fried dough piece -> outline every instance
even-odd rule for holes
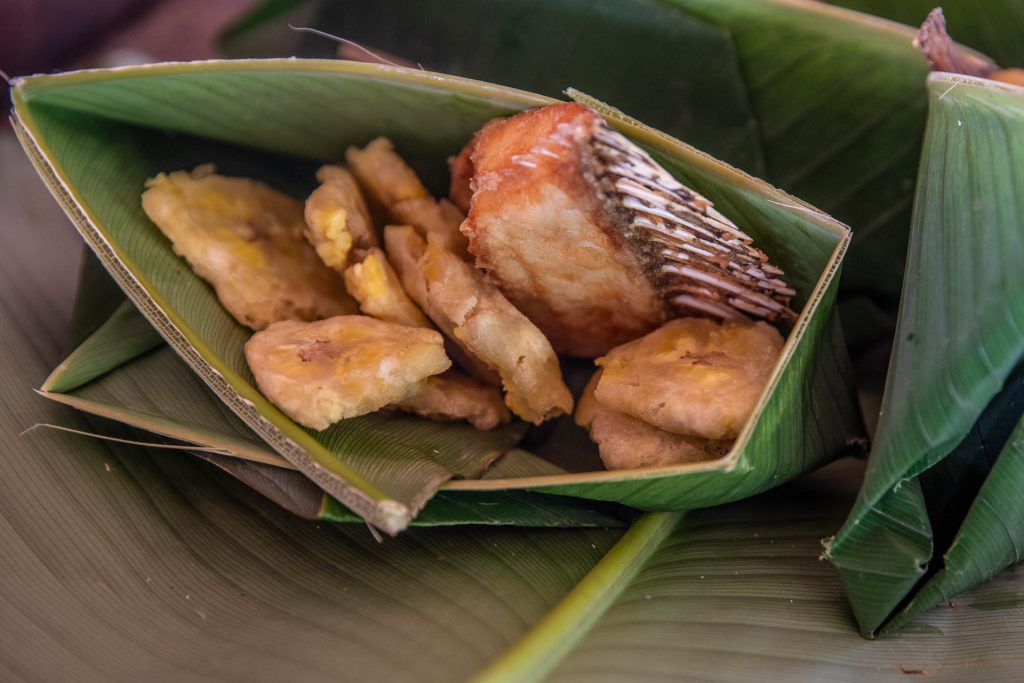
[[[467,238],[459,230],[465,215],[457,206],[446,200],[435,201],[429,198],[401,200],[390,207],[390,216],[398,223],[413,226],[422,236],[437,235],[446,249],[462,257],[469,258]]]
[[[383,251],[376,247],[371,247],[361,262],[351,266],[345,271],[344,278],[347,289],[359,304],[362,313],[387,322],[414,327],[432,328],[431,323],[419,308],[407,295],[397,274],[388,261]]]
[[[490,366],[475,356],[458,340],[451,336],[455,325],[445,317],[443,312],[432,305],[427,295],[427,283],[422,264],[426,251],[426,244],[421,236],[410,226],[386,226],[384,233],[384,239],[387,256],[397,271],[404,289],[410,297],[446,335],[448,343],[447,349],[450,356],[458,366],[480,381],[489,386],[501,386],[501,378]]]
[[[454,254],[444,249],[435,236],[430,236],[423,266],[427,282],[427,296],[433,308],[442,311],[444,316],[455,324],[452,335],[472,353],[498,372],[506,392],[506,403],[513,412],[524,420],[537,424],[572,410],[572,397],[562,378],[560,365],[553,349],[541,331],[513,306],[496,287],[485,282],[478,271]]]
[[[413,199],[433,199],[416,174],[395,151],[393,143],[386,136],[373,139],[365,148],[350,147],[346,152],[346,161],[361,185],[376,204],[389,211],[392,206],[401,201]]]
[[[340,276],[322,264],[313,249],[302,236],[305,228],[301,203],[257,181],[216,175],[208,164],[189,172],[162,173],[147,181],[141,202],[145,213],[170,240],[176,253],[184,257],[195,273],[212,285],[222,305],[238,322],[258,331],[277,321],[290,319],[311,320],[355,312],[355,305],[345,292]]]
[[[375,203],[392,223],[413,226],[424,239],[431,234],[439,236],[445,248],[464,258],[469,259],[468,241],[459,229],[466,213],[457,206],[446,200],[437,201],[426,189],[416,174],[396,152],[391,141],[383,137],[378,137],[361,150],[352,146],[346,153],[346,157],[358,179]]]
[[[436,331],[387,323],[369,317],[356,315],[336,317],[311,323],[292,321],[278,322],[252,336],[245,347],[247,361],[264,396],[297,422],[309,428],[321,430],[340,420],[372,412],[384,406],[405,400],[420,390],[425,379],[448,369],[451,364],[444,352],[442,336]]]
[[[411,297],[424,297],[421,306],[440,328],[474,356],[499,373],[506,392],[505,401],[511,411],[523,419],[537,424],[572,409],[572,397],[563,380],[557,357],[544,335],[493,286],[485,282],[481,274],[459,257],[444,249],[436,236],[431,236],[426,246],[412,228],[389,226],[385,231],[385,243],[389,254],[395,251],[394,263],[402,278]]]
[[[366,202],[352,174],[342,167],[324,164],[317,172],[316,177],[321,184],[305,202],[306,237],[324,264],[343,274],[348,263],[361,261],[368,249],[380,245]]]
[[[399,409],[438,421],[465,420],[479,430],[487,430],[509,422],[511,418],[509,411],[505,406],[500,392],[496,389],[479,383],[467,376],[455,371],[450,371],[443,374],[430,377],[425,380],[421,389],[410,397],[396,404]]]
[[[751,239],[717,211],[707,199],[680,184],[647,153],[610,128],[594,110],[575,103],[563,103],[525,112],[486,124],[452,163],[452,200],[463,207],[470,193],[468,216],[461,226],[478,267],[546,334],[558,352],[581,357],[593,357],[655,329],[667,319],[681,315],[697,315],[740,321],[748,315],[788,321],[796,318],[787,303],[794,292],[778,277],[782,272],[767,262],[767,256],[751,246]]]
[[[616,348],[595,362],[604,370],[596,388],[596,398],[603,406],[629,414],[668,432],[717,440],[735,438],[749,419],[767,384],[784,344],[781,334],[767,323],[721,323],[701,318],[683,318],[672,321],[644,337]]]
[[[667,432],[625,413],[608,408],[599,402],[594,394],[601,373],[599,369],[592,377],[579,400],[574,419],[577,424],[587,430],[599,449],[599,454],[607,469],[614,470],[664,466],[713,460],[727,455],[733,441],[715,441]]]

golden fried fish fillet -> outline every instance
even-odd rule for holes
[[[385,244],[402,279],[407,291],[443,331],[460,343],[463,348],[497,372],[506,391],[506,403],[513,413],[525,420],[538,424],[572,409],[572,397],[563,380],[557,356],[544,335],[493,286],[484,281],[480,273],[459,257],[443,248],[439,238],[430,235],[426,246],[412,228],[389,226],[385,231]]]
[[[183,257],[197,274],[212,285],[222,305],[238,322],[259,331],[276,321],[291,319],[310,320],[355,312],[355,304],[346,293],[340,276],[321,263],[314,250],[303,237],[305,226],[301,203],[257,181],[215,175],[212,166],[202,166],[191,172],[180,171],[159,175],[147,181],[141,202],[145,213],[171,241],[175,252]]]
[[[478,430],[487,430],[509,422],[511,417],[503,401],[500,391],[493,387],[486,386],[457,371],[449,371],[443,374],[428,377],[419,391],[394,406],[401,410],[440,421],[457,420],[466,420]]]
[[[721,323],[703,318],[683,318],[673,320],[642,338],[615,348],[596,362],[603,370],[596,388],[596,398],[603,405],[630,415],[671,433],[718,440],[735,438],[749,419],[765,388],[783,347],[783,338],[776,329],[764,322]]]
[[[477,265],[548,337],[559,353],[589,358],[653,330],[670,317],[696,315],[738,321],[750,315],[789,322],[796,317],[787,304],[794,292],[778,277],[782,272],[767,262],[766,256],[751,245],[751,239],[717,211],[707,199],[680,184],[648,154],[609,127],[595,111],[579,104],[564,103],[528,111],[486,124],[452,163],[452,201],[469,211],[461,227]]]
[[[448,369],[452,365],[445,354],[441,335],[433,330],[395,325],[364,316],[353,315],[336,317],[314,322],[285,321],[276,323],[252,336],[245,346],[245,356],[261,392],[292,419],[309,428],[321,430],[342,419],[358,416],[407,399],[421,389],[424,380]]]
[[[397,274],[388,261],[383,251],[376,247],[370,247],[362,261],[349,267],[344,274],[345,283],[349,292],[358,303],[362,313],[387,322],[414,327],[432,328],[431,323],[419,308],[407,295]]]
[[[317,172],[316,176],[321,185],[309,196],[305,204],[306,236],[323,262],[340,273],[344,272],[349,263],[361,261],[367,250],[380,245],[366,202],[352,174],[342,167],[324,164]]]
[[[631,469],[642,467],[656,467],[713,460],[725,456],[731,448],[732,440],[711,440],[667,432],[625,413],[604,406],[595,398],[595,391],[601,373],[599,369],[592,377],[579,400],[574,419],[577,424],[587,430],[599,449],[599,455],[608,470]]]

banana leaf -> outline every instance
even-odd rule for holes
[[[555,661],[550,680],[681,679],[734,680],[901,680],[926,673],[944,679],[1015,680],[1021,664],[1019,644],[1024,636],[1024,574],[1007,571],[885,641],[865,641],[855,634],[837,576],[818,558],[818,538],[837,526],[854,496],[861,469],[849,460],[775,493],[736,505],[689,514],[646,555],[633,577],[581,601],[583,581],[623,535],[621,530],[514,529],[498,527],[417,528],[378,545],[362,527],[302,521],[215,469],[181,455],[40,430],[20,434],[37,422],[92,429],[79,413],[30,395],[61,358],[74,292],[77,235],[41,194],[42,186],[6,136],[0,136],[2,226],[27,225],[33,232],[0,229],[0,377],[0,576],[0,676],[6,680],[157,680],[452,681],[468,679],[501,661],[541,625],[580,622],[584,613],[594,615],[588,630],[574,630],[570,652]],[[617,566],[630,565],[621,548]],[[647,523],[646,538],[662,525]],[[608,606],[595,615],[596,600]]]
[[[849,517],[827,551],[840,572],[864,634],[890,631],[961,590],[1022,559],[1021,490],[1021,416],[1024,411],[1024,382],[1014,370],[1024,359],[1024,196],[1020,191],[1024,157],[1024,89],[950,74],[933,74],[928,81],[931,105],[919,180],[904,296],[880,419],[864,485]]]
[[[1024,2],[1018,0],[908,0],[893,2],[886,0],[827,0],[831,4],[883,17],[912,26],[918,26],[934,7],[941,6],[946,17],[951,34],[958,42],[975,49],[989,56],[1003,67],[1024,66],[1024,43],[1019,39],[1024,28]]]
[[[551,100],[498,86],[396,67],[311,60],[269,60],[161,65],[33,77],[15,82],[15,126],[27,151],[90,246],[148,320],[248,428],[335,499],[389,534],[403,530],[444,481],[451,491],[529,490],[615,502],[647,510],[708,506],[748,496],[784,482],[837,456],[862,430],[854,404],[846,354],[834,306],[839,266],[849,238],[847,229],[816,210],[607,107],[601,107],[611,123],[646,148],[676,176],[711,198],[724,213],[733,217],[786,272],[803,310],[756,413],[729,456],[713,463],[633,471],[475,479],[517,439],[516,427],[483,434],[464,426],[372,415],[344,422],[320,434],[300,429],[256,392],[240,350],[248,333],[226,315],[211,292],[172,252],[168,243],[142,214],[138,199],[144,179],[156,172],[216,160],[224,173],[262,177],[299,196],[308,190],[315,159],[338,159],[346,146],[386,132],[434,188],[443,187],[444,163],[485,120]]]
[[[256,8],[222,37],[222,50],[231,57],[337,57],[340,45],[330,39],[292,30],[289,25],[317,29],[363,45],[389,59],[404,59],[430,69],[518,87],[554,97],[570,86],[609,102],[634,116],[807,201],[854,229],[841,287],[841,311],[854,360],[891,341],[905,257],[917,165],[926,112],[926,64],[911,43],[915,29],[806,0],[443,0],[348,2],[338,0],[270,1]],[[347,44],[347,57],[365,59],[370,57]]]

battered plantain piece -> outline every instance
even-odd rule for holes
[[[297,422],[309,428],[321,430],[340,420],[365,414],[404,400],[421,390],[425,379],[448,369],[451,364],[444,352],[442,336],[435,331],[392,324],[364,316],[337,316],[316,322],[283,321],[253,335],[245,346],[246,359],[264,396]]]
[[[601,374],[599,369],[592,377],[579,400],[574,420],[576,424],[587,429],[592,439],[598,446],[600,456],[607,469],[612,470],[665,466],[714,460],[727,454],[733,442],[728,440],[716,441],[696,437],[679,435],[664,431],[630,415],[604,406],[595,398],[595,390]]]
[[[500,391],[493,387],[486,386],[456,371],[452,370],[443,374],[430,377],[425,380],[421,389],[410,397],[395,405],[399,409],[438,421],[465,420],[479,430],[487,430],[509,422],[511,417],[503,401]]]
[[[716,440],[735,438],[749,419],[765,388],[783,347],[783,338],[777,330],[766,323],[721,323],[701,318],[675,319],[642,338],[615,348],[596,362],[603,370],[595,392],[597,401],[606,407],[626,413],[667,432]]]
[[[476,379],[489,386],[501,387],[501,377],[487,364],[475,356],[458,340],[451,336],[455,324],[446,318],[443,312],[432,305],[427,295],[427,284],[422,262],[426,252],[426,244],[422,237],[410,226],[387,226],[384,232],[384,239],[387,256],[397,271],[404,289],[411,298],[445,334],[448,342],[447,348],[449,355],[457,365]]]
[[[787,322],[796,319],[787,302],[794,293],[779,277],[781,273],[740,229],[713,208],[711,202],[678,182],[648,154],[608,126],[595,111],[579,104],[561,103],[487,123],[452,163],[451,198],[469,213],[461,228],[479,267],[548,336],[558,353],[591,358],[617,345],[646,334],[674,316],[697,315],[726,320],[744,320],[748,315]]]
[[[306,236],[323,262],[342,274],[349,263],[361,261],[369,249],[380,245],[366,202],[353,176],[345,168],[326,164],[318,170],[316,176],[321,185],[310,195],[305,204]]]
[[[439,236],[445,248],[466,259],[470,258],[467,248],[469,242],[459,229],[466,215],[459,207],[447,200],[437,201],[426,189],[416,174],[395,151],[392,142],[386,138],[378,137],[362,149],[351,147],[346,154],[347,160],[357,177],[381,212],[393,223],[412,226],[424,238],[432,234]]]
[[[363,150],[352,146],[346,152],[346,161],[354,174],[373,202],[387,211],[398,202],[413,199],[433,199],[416,174],[395,151],[393,143],[386,136],[373,139]]]
[[[427,245],[410,227],[390,226],[385,231],[385,246],[411,297],[416,300],[441,330],[458,342],[460,346],[499,374],[506,392],[506,405],[519,417],[536,424],[572,410],[572,397],[563,381],[557,357],[544,335],[493,286],[484,281],[482,275],[470,265],[443,247],[438,236],[429,236]]]
[[[460,227],[465,215],[460,209],[448,200],[435,201],[431,199],[409,199],[398,202],[391,207],[390,216],[397,222],[415,227],[422,236],[437,235],[446,249],[464,258],[469,258],[468,241],[460,231]]]
[[[257,181],[216,175],[212,165],[204,165],[191,172],[181,171],[158,175],[147,181],[141,202],[145,213],[170,240],[176,253],[184,257],[195,273],[211,284],[223,306],[238,322],[259,331],[276,321],[289,319],[310,320],[355,312],[355,304],[347,295],[340,277],[321,263],[313,249],[303,237],[304,223],[301,203]]]
[[[384,253],[377,247],[371,247],[361,262],[351,266],[345,271],[344,279],[348,291],[358,302],[362,313],[387,322],[414,327],[432,328],[431,323],[415,303],[407,295],[398,276],[388,261]]]

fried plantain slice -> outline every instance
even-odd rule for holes
[[[365,414],[408,398],[420,390],[425,379],[448,369],[451,364],[444,352],[442,336],[436,331],[393,324],[365,316],[352,315],[336,317],[314,322],[285,321],[276,323],[252,336],[245,346],[245,355],[261,392],[292,419],[309,428],[321,430],[340,420]]]
[[[421,306],[439,328],[458,342],[464,349],[498,373],[506,392],[506,405],[519,417],[536,424],[572,410],[572,397],[562,378],[557,356],[545,336],[472,266],[444,248],[437,236],[430,236],[426,245],[411,227],[389,226],[385,231],[385,244],[389,254],[394,253],[393,261],[411,297],[422,297]]]
[[[362,261],[351,266],[345,271],[344,278],[347,289],[359,304],[362,313],[387,322],[409,326],[431,328],[431,323],[416,304],[408,297],[397,274],[388,261],[383,251],[376,247],[370,247]]]
[[[592,439],[598,446],[600,456],[607,469],[612,470],[656,467],[714,460],[727,454],[733,442],[729,440],[711,440],[667,432],[625,413],[603,406],[594,395],[601,373],[599,369],[592,377],[579,400],[574,418],[576,424],[588,430]]]
[[[596,362],[603,370],[596,388],[596,398],[602,405],[631,415],[668,432],[711,439],[734,439],[749,419],[767,384],[784,344],[781,334],[767,323],[722,323],[702,318],[682,318],[671,321],[642,338],[615,348]]]
[[[346,161],[354,174],[372,201],[387,211],[398,202],[411,199],[433,199],[416,174],[395,151],[393,143],[387,137],[377,137],[362,149],[351,147],[346,151]]]
[[[448,200],[437,201],[426,189],[416,174],[395,150],[391,141],[382,136],[372,141],[363,149],[349,148],[345,156],[358,179],[380,210],[391,222],[414,227],[423,238],[433,233],[442,239],[444,247],[463,258],[470,259],[467,238],[460,232],[460,226],[465,217],[465,212]]]
[[[460,231],[461,224],[465,217],[464,213],[448,200],[435,201],[429,198],[402,200],[391,206],[390,211],[391,218],[399,223],[413,226],[422,236],[437,235],[445,249],[469,260],[468,240]]]
[[[141,202],[145,213],[170,240],[176,253],[184,257],[195,273],[212,285],[221,304],[238,322],[258,331],[277,321],[290,319],[311,320],[354,312],[357,308],[345,291],[340,276],[322,264],[313,249],[302,236],[305,226],[300,202],[254,180],[216,175],[208,164],[189,172],[162,173],[147,181]]]
[[[511,417],[503,401],[500,391],[493,387],[486,386],[457,371],[449,371],[443,374],[429,377],[425,380],[421,389],[408,398],[396,404],[396,408],[438,421],[459,420],[466,420],[478,430],[487,430],[509,422]]]
[[[409,296],[428,316],[446,336],[448,342],[447,349],[450,356],[457,365],[473,377],[489,386],[501,387],[501,377],[487,364],[475,356],[458,340],[451,336],[455,325],[445,317],[444,312],[432,306],[427,294],[427,284],[422,262],[426,252],[426,244],[422,237],[410,226],[386,226],[384,233],[385,248],[389,259],[398,273],[404,289]]]
[[[365,200],[352,174],[342,167],[324,164],[317,172],[316,177],[321,184],[305,202],[306,237],[324,263],[342,274],[349,263],[361,261],[369,248],[380,246],[380,241],[375,229]]]

